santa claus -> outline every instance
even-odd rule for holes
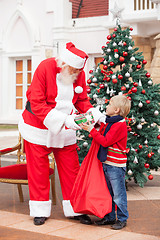
[[[85,74],[83,70],[85,64],[88,57],[86,53],[76,48],[74,44],[69,41],[61,54],[59,59],[52,58],[42,61],[37,68],[34,74],[32,82],[27,92],[27,102],[26,107],[19,122],[19,130],[22,136],[25,140],[25,148],[27,163],[28,179],[30,198],[29,204],[30,210],[30,216],[34,217],[34,224],[39,225],[43,224],[50,215],[51,213],[51,200],[49,200],[49,191],[50,187],[49,176],[49,165],[48,154],[53,153],[56,161],[63,197],[63,205],[64,215],[67,217],[73,217],[80,220],[82,223],[91,224],[90,218],[86,215],[80,215],[74,212],[70,202],[70,196],[73,185],[79,169],[79,164],[78,155],[76,149],[76,130],[81,128],[75,123],[73,111],[75,108],[81,113],[85,113],[88,111],[92,111],[95,122],[105,118],[98,109],[94,108],[89,101],[87,95],[85,78]]]

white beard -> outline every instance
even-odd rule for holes
[[[67,85],[72,84],[74,83],[77,78],[77,77],[79,73],[75,73],[71,74],[69,73],[68,68],[64,68],[64,70],[63,68],[60,74],[62,76],[60,78],[63,83]]]

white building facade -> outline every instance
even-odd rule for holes
[[[107,41],[106,37],[111,29],[115,27],[116,23],[111,12],[106,16],[82,18],[76,18],[72,19],[72,3],[68,0],[0,0],[0,87],[0,124],[17,124],[20,116],[25,107],[26,97],[26,92],[31,82],[35,70],[39,63],[46,58],[59,55],[66,42],[71,41],[79,48],[83,50],[89,55],[89,59],[86,65],[85,70],[87,80],[89,70],[95,66],[95,59],[103,56],[101,48]],[[116,2],[120,9],[124,8],[121,14],[121,22],[122,26],[132,26],[133,30],[132,34],[146,39],[160,35],[160,1],[156,0],[151,2],[150,0],[120,0]],[[109,9],[114,9],[115,0],[109,0]]]

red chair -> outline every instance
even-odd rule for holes
[[[27,168],[25,155],[24,148],[24,143],[23,139],[19,133],[19,138],[18,143],[17,145],[13,147],[0,150],[0,182],[3,183],[17,184],[20,202],[24,202],[23,192],[22,189],[22,185],[28,185]],[[56,202],[56,198],[55,183],[55,164],[54,157],[53,153],[48,156],[52,159],[52,162],[50,163],[49,176],[51,182],[52,202],[55,206]],[[1,167],[1,156],[15,151],[17,151],[17,160],[16,164],[11,165],[3,167]]]

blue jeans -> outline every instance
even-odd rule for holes
[[[117,206],[117,219],[122,222],[126,221],[128,219],[129,215],[127,209],[127,197],[125,183],[125,174],[126,168],[124,167],[117,167],[106,164],[103,163],[103,169],[105,176],[108,188],[112,197],[112,212],[104,216],[106,217],[103,217],[107,220],[111,221],[116,219],[115,207],[115,203]]]

